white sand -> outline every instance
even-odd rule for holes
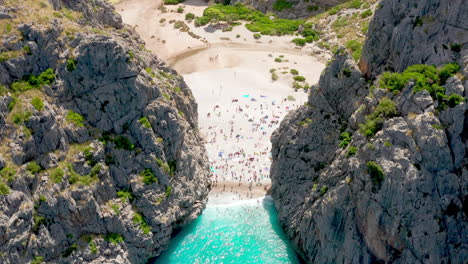
[[[207,5],[201,0],[187,0],[183,5],[173,6],[165,6],[169,9],[176,10],[178,6],[184,6],[184,15],[175,12],[163,13],[157,8],[162,4],[160,0],[126,0],[115,6],[121,14],[125,23],[135,26],[150,50],[173,66],[183,77],[193,92],[199,107],[199,119],[200,129],[205,138],[215,187],[212,196],[221,197],[228,199],[251,199],[264,196],[270,184],[269,174],[271,150],[270,136],[288,112],[305,103],[308,95],[301,90],[296,92],[292,87],[292,76],[289,69],[297,69],[302,76],[306,77],[308,84],[316,84],[325,65],[316,58],[304,53],[290,42],[292,36],[284,37],[274,37],[264,36],[258,41],[252,38],[253,33],[242,26],[235,27],[232,32],[207,32],[203,27],[197,28],[189,24],[191,31],[203,37],[206,42],[192,38],[187,33],[176,30],[168,21],[172,19],[183,20],[188,11],[200,16]],[[277,69],[276,73],[280,76],[279,80],[272,82],[270,70]],[[278,63],[273,60],[283,55],[283,63]],[[291,95],[296,101],[284,100]],[[160,18],[167,18],[165,23],[159,23]],[[237,33],[243,37],[236,38]]]

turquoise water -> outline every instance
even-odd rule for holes
[[[282,230],[277,219],[273,201],[268,197],[262,200],[237,201],[229,205],[225,205],[209,202],[202,215],[173,238],[169,247],[159,258],[155,260],[154,264],[229,264],[233,263],[240,264],[299,264],[298,259],[288,240]]]

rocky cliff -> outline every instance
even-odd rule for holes
[[[468,128],[466,101],[468,94],[468,64],[467,5],[460,1],[425,0],[416,2],[408,0],[382,0],[371,24],[359,68],[344,50],[339,50],[330,64],[323,73],[317,86],[312,87],[308,102],[298,110],[289,114],[272,137],[273,157],[271,176],[273,183],[271,191],[278,209],[281,224],[308,263],[465,263],[468,258],[468,160],[466,155]]]
[[[16,1],[2,0],[0,5],[0,134],[0,263],[145,263],[150,257],[157,256],[167,245],[174,230],[197,217],[205,205],[210,186],[208,163],[197,126],[197,106],[189,89],[179,75],[146,50],[142,41],[133,30],[122,25],[121,19],[106,1],[82,0],[78,1],[56,0],[45,1],[25,0]]]

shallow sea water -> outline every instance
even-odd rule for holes
[[[211,199],[203,213],[197,220],[182,229],[172,240],[167,250],[155,260],[154,264],[275,264],[299,264],[298,258],[280,226],[274,206],[273,200],[268,196],[262,199],[234,201],[226,205],[226,199],[219,200]]]

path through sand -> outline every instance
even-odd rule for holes
[[[133,26],[146,42],[146,47],[171,65],[180,73],[191,88],[199,106],[199,119],[200,129],[205,138],[215,187],[211,195],[218,196],[222,193],[230,192],[233,199],[257,198],[264,195],[270,183],[269,174],[271,150],[270,136],[287,113],[301,105],[307,100],[307,94],[301,89],[297,92],[292,88],[293,78],[290,69],[295,69],[306,78],[309,84],[316,84],[325,65],[317,59],[294,47],[291,41],[292,36],[278,37],[262,36],[261,40],[255,40],[252,33],[243,26],[235,27],[232,32],[211,31],[210,27],[194,27],[193,22],[189,23],[184,20],[185,13],[191,12],[200,17],[207,4],[201,0],[189,0],[176,6],[165,6],[169,10],[173,11],[164,13],[159,9],[162,0],[125,0],[116,6],[118,12],[122,15],[124,22]],[[192,32],[203,38],[195,39],[186,32],[180,32],[169,23],[170,20],[180,20],[186,22]],[[273,82],[270,69],[274,69],[279,78]],[[180,6],[184,6],[184,14],[175,11]],[[274,62],[279,58],[283,62]],[[167,19],[160,24],[162,18]]]

